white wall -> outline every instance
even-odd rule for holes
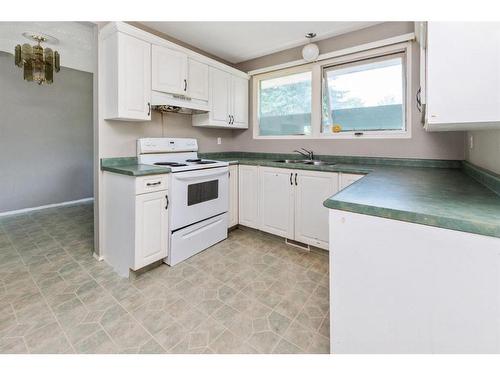
[[[0,52],[0,112],[2,116],[0,123],[0,213],[93,197],[93,144],[92,140],[93,128],[93,69],[90,63],[93,57],[93,45],[87,42],[92,40],[93,30],[91,25],[72,22],[0,22],[0,49],[8,52]],[[15,66],[12,53],[16,44],[29,42],[22,36],[22,32],[35,30],[58,37],[59,43],[55,47],[61,54],[62,69],[54,75],[54,83],[50,85],[38,85],[33,82],[24,81],[22,69]],[[78,39],[82,44],[77,51],[73,42]]]

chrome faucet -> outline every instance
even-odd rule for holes
[[[312,150],[308,150],[304,148],[301,148],[301,150],[294,150],[294,152],[296,152],[302,155],[303,156],[307,157],[309,160],[313,160],[314,158],[314,154]]]

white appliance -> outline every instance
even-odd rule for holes
[[[168,196],[169,200],[169,251],[165,262],[172,266],[186,259],[227,238],[227,213],[229,204],[228,187],[229,166],[227,162],[199,159],[197,153],[198,147],[196,139],[180,138],[142,138],[137,141],[137,149],[138,163],[152,165],[170,167]]]

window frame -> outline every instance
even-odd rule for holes
[[[314,84],[313,63],[299,66],[275,71],[254,76],[252,79],[252,97],[253,139],[292,139],[311,138],[314,133],[314,124],[313,115],[314,105],[311,100],[311,135],[260,135],[260,125],[259,121],[260,105],[260,81],[267,80],[305,72],[311,72],[311,93],[314,98]]]
[[[370,139],[411,139],[412,132],[412,43],[409,41],[341,56],[316,62],[256,75],[252,77],[252,117],[253,139]],[[403,96],[405,130],[364,131],[362,135],[354,135],[355,131],[326,134],[322,133],[322,107],[323,83],[323,69],[338,65],[349,64],[397,53],[403,53],[403,68],[404,72],[403,79],[404,89]],[[271,136],[259,135],[260,127],[258,115],[259,111],[259,93],[260,81],[271,78],[275,78],[305,71],[312,71],[311,89],[312,93],[311,104],[311,121],[312,131],[311,135],[275,135]]]

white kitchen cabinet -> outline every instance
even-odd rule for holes
[[[192,115],[192,125],[196,126],[214,128],[241,129],[248,128],[248,80],[234,75],[216,68],[210,67],[209,70],[210,112]]]
[[[232,127],[246,129],[244,128],[248,128],[248,80],[240,77],[232,76],[232,91],[231,95],[232,99],[232,107],[231,111],[232,119]]]
[[[209,66],[206,64],[193,59],[189,57],[188,62],[187,94],[189,98],[207,101],[209,100]]]
[[[128,277],[130,270],[137,270],[154,262],[167,257],[168,249],[168,209],[169,203],[168,196],[167,175],[159,175],[138,177],[128,176],[104,171],[103,184],[104,188],[103,207],[103,246],[101,250],[101,255],[108,264],[121,276]]]
[[[341,190],[347,187],[365,176],[364,174],[358,174],[344,173],[340,173],[339,176],[339,182],[340,190]]]
[[[293,239],[294,235],[294,192],[293,171],[287,169],[279,168],[261,167],[259,170],[259,215],[260,223],[259,228],[264,231],[270,233],[287,238]]]
[[[299,170],[282,168],[240,166],[239,223],[251,227],[286,238],[328,250],[329,239],[328,220],[328,209],[323,206],[323,202],[338,191],[339,178],[337,173]],[[258,190],[255,185],[258,179]],[[258,191],[257,197],[253,194]]]
[[[168,218],[166,206],[167,204],[167,195],[166,191],[159,191],[159,192],[136,195],[135,224],[136,238],[134,260],[132,269],[136,270],[154,262],[167,256],[168,226],[167,222]]]
[[[431,131],[474,130],[496,128],[500,128],[500,52],[500,22],[428,22],[425,32],[418,33],[421,46],[421,64],[425,65],[425,70],[421,72],[421,96],[423,103],[425,129]]]
[[[238,165],[230,165],[229,168],[229,209],[228,228],[232,227],[238,224],[238,199],[239,201],[238,192],[238,187],[239,181],[238,174],[239,176],[238,169]]]
[[[180,94],[184,95],[187,94],[188,64],[188,58],[186,54],[175,50],[160,46],[154,45],[152,47],[152,90],[168,93]]]
[[[110,22],[99,30],[99,91],[103,116],[106,120],[143,121],[151,120],[152,106],[171,106],[194,110],[191,123],[196,126],[236,129],[248,129],[248,75],[231,67],[122,22]]]
[[[258,174],[259,167],[255,166],[239,165],[239,182],[238,186],[239,194],[239,200],[238,204],[239,208],[239,223],[245,226],[258,229],[259,227],[259,172]]]
[[[151,45],[142,40],[120,32],[116,32],[107,36],[102,42],[101,46],[102,54],[102,60],[101,64],[102,74],[105,78],[103,83],[104,119],[111,120],[142,121],[151,119]]]
[[[324,207],[323,202],[328,198],[338,192],[338,177],[337,173],[309,171],[300,171],[294,171],[295,194],[295,222],[294,239],[297,241],[322,248],[328,251],[329,243],[329,228],[328,224],[329,212],[328,208]],[[296,183],[295,176],[297,176]]]
[[[228,126],[230,119],[229,119],[231,103],[230,97],[231,89],[231,75],[228,73],[218,69],[210,68],[210,96],[211,110],[208,116],[210,119],[210,123],[214,125]]]

